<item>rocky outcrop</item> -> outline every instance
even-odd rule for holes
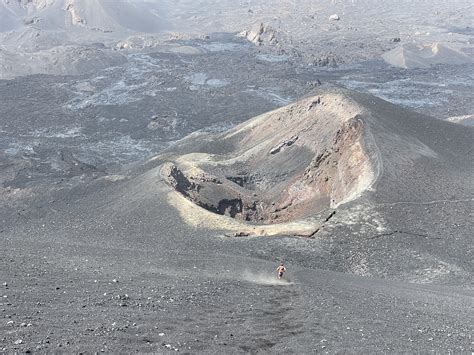
[[[336,68],[338,65],[338,61],[342,61],[337,56],[330,54],[326,54],[328,55],[323,55],[318,57],[311,60],[311,65],[317,67],[323,67]]]
[[[277,45],[279,42],[277,38],[277,31],[270,26],[260,22],[254,25],[250,30],[244,31],[239,34],[239,36],[244,38],[258,46],[265,45]]]
[[[270,154],[274,154],[278,153],[287,147],[289,147],[295,143],[298,138],[298,136],[296,135],[278,144],[270,150]]]
[[[214,213],[240,219],[248,220],[249,210],[252,211],[252,207],[245,203],[236,191],[231,188],[221,186],[224,184],[217,177],[195,169],[191,171],[183,171],[176,165],[172,163],[165,163],[161,170],[161,174],[166,182],[177,191],[198,205]]]
[[[70,13],[72,23],[75,25],[81,26],[85,26],[86,24],[86,20],[80,16],[80,15],[76,10],[76,9],[72,0],[71,0],[66,3],[66,11]]]

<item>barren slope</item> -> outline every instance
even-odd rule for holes
[[[393,49],[382,56],[387,63],[393,66],[407,69],[420,68],[426,68],[432,65],[440,64],[457,65],[472,63],[473,59],[461,52],[439,43],[434,43],[430,45],[417,45],[412,43],[408,43]]]
[[[294,104],[253,119],[225,133],[215,135],[193,134],[137,169],[120,175],[104,176],[69,190],[61,186],[52,194],[31,197],[27,188],[10,189],[2,207],[0,235],[1,267],[4,321],[0,326],[2,351],[129,352],[160,352],[176,349],[183,352],[229,353],[248,352],[306,353],[311,352],[467,352],[471,345],[472,315],[467,311],[472,303],[472,230],[467,222],[472,209],[472,128],[436,120],[398,107],[370,96],[338,88],[324,88]],[[235,211],[245,204],[218,204],[228,197],[258,200],[263,209]],[[277,261],[285,259],[291,283],[276,282],[273,273]],[[227,238],[222,232],[279,235],[275,237]],[[293,202],[275,218],[273,209],[286,201]],[[294,238],[298,233],[312,238]]]
[[[161,7],[155,2],[122,0],[118,1],[104,0],[1,0],[0,4],[0,18],[4,19],[0,25],[0,32],[16,30],[26,25],[33,25],[38,28],[50,30],[60,30],[78,28],[84,28],[101,32],[124,31],[157,32],[161,30],[164,22],[161,11]]]

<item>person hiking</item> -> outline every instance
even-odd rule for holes
[[[286,270],[286,269],[283,262],[282,261],[278,267],[277,266],[276,272],[277,270],[278,279],[280,279],[284,276],[283,275]]]

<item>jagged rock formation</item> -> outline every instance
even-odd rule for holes
[[[88,23],[87,22],[85,18],[81,17],[80,12],[79,14],[74,4],[73,0],[69,0],[66,4],[66,11],[69,12],[73,25],[84,26]]]
[[[314,59],[311,59],[310,62],[313,66],[320,67],[326,67],[335,68],[338,66],[338,62],[342,62],[340,61],[342,60],[335,55],[330,53],[330,54],[320,56]]]
[[[280,42],[277,38],[277,31],[270,26],[260,22],[254,25],[251,29],[246,31],[243,31],[238,35],[244,38],[258,46],[263,45],[276,45]]]

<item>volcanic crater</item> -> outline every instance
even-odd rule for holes
[[[161,169],[161,176],[174,190],[196,205],[216,214],[230,217],[251,224],[264,225],[290,222],[309,218],[322,211],[332,209],[355,198],[372,184],[375,177],[372,160],[366,152],[364,146],[364,127],[363,116],[368,114],[356,102],[339,90],[329,90],[319,95],[305,98],[293,104],[254,118],[222,134],[190,137],[191,141],[206,141],[203,151],[171,156]],[[187,146],[186,138],[180,145]]]

